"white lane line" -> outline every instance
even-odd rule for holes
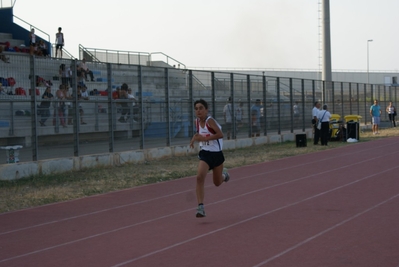
[[[338,227],[359,217],[360,216],[377,208],[398,197],[399,197],[399,194],[396,195],[391,197],[369,208],[350,217],[338,223],[333,226],[322,231],[317,234],[312,236],[293,246],[287,249],[260,263],[253,266],[254,267],[259,267],[268,263],[284,255],[293,250],[298,248],[303,245],[333,230]]]
[[[304,202],[324,195],[343,188],[359,182],[370,178],[393,170],[399,168],[399,167],[394,167],[383,171],[377,174],[373,174],[366,177],[362,178],[341,186],[334,188],[304,199],[278,208],[246,219],[227,226],[214,230],[196,237],[192,238],[186,240],[172,245],[143,255],[126,261],[115,265],[112,267],[117,267],[125,265],[136,261],[156,254],[185,244],[193,241],[210,235],[218,232],[226,230],[233,227],[264,216],[293,206]],[[383,202],[382,203],[385,203],[394,198],[399,196],[399,194]]]

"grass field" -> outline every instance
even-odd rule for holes
[[[0,213],[11,211],[89,196],[123,189],[195,175],[197,169],[198,159],[196,155],[185,157],[172,158],[139,164],[127,164],[120,166],[105,168],[87,169],[82,171],[43,176],[38,176],[12,181],[0,181]],[[230,168],[274,160],[282,158],[350,145],[352,143],[340,142],[329,142],[329,146],[315,146],[308,140],[308,147],[296,148],[295,142],[287,142],[279,144],[267,144],[254,147],[224,151],[226,160],[225,167]],[[397,136],[398,132],[397,128],[381,129],[380,135],[372,135],[371,131],[362,132],[360,136],[360,142],[366,142],[381,138]],[[193,179],[193,190],[196,182]]]

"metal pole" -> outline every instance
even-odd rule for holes
[[[328,81],[328,82],[332,81],[331,57],[331,47],[330,26],[330,9],[329,0],[323,0],[323,67],[322,80],[324,81]]]
[[[368,40],[367,41],[367,84],[369,84],[369,43],[373,41],[372,39]]]

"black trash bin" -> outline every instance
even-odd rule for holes
[[[306,147],[307,145],[307,141],[306,134],[296,134],[296,147]]]
[[[360,131],[359,133],[360,125],[360,120],[362,117],[358,115],[347,115],[346,117],[345,115],[346,127],[346,138],[348,139],[350,138],[358,140],[360,139]]]
[[[346,136],[348,140],[350,138],[354,139],[359,140],[359,123],[357,122],[350,121],[348,122],[347,123],[347,128],[346,126],[347,132]]]

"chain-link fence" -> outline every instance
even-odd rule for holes
[[[371,123],[369,110],[374,98],[379,99],[383,111],[391,100],[396,106],[397,98],[397,87],[335,82],[324,83],[319,81],[294,78],[283,78],[234,73],[191,70],[169,67],[158,67],[138,65],[87,62],[89,70],[86,77],[75,60],[33,57],[17,54],[11,56],[9,64],[1,64],[0,75],[3,90],[0,99],[0,146],[23,145],[20,155],[21,161],[33,161],[58,157],[67,157],[160,147],[188,145],[194,131],[194,116],[193,105],[194,101],[201,98],[209,102],[209,113],[224,127],[224,112],[226,104],[234,119],[230,130],[232,139],[255,136],[259,133],[251,125],[253,121],[252,113],[257,107],[260,111],[259,123],[260,135],[285,132],[301,132],[310,127],[311,111],[316,100],[328,105],[328,110],[343,117],[354,114],[362,116],[361,123]],[[118,97],[120,86],[127,84],[129,97],[123,98]],[[65,98],[60,97],[59,90],[62,86],[66,86]],[[55,97],[44,99],[46,89]],[[385,111],[382,116],[382,120],[389,120]],[[293,113],[294,104],[300,116]],[[82,93],[88,93],[88,97],[82,97]]]

